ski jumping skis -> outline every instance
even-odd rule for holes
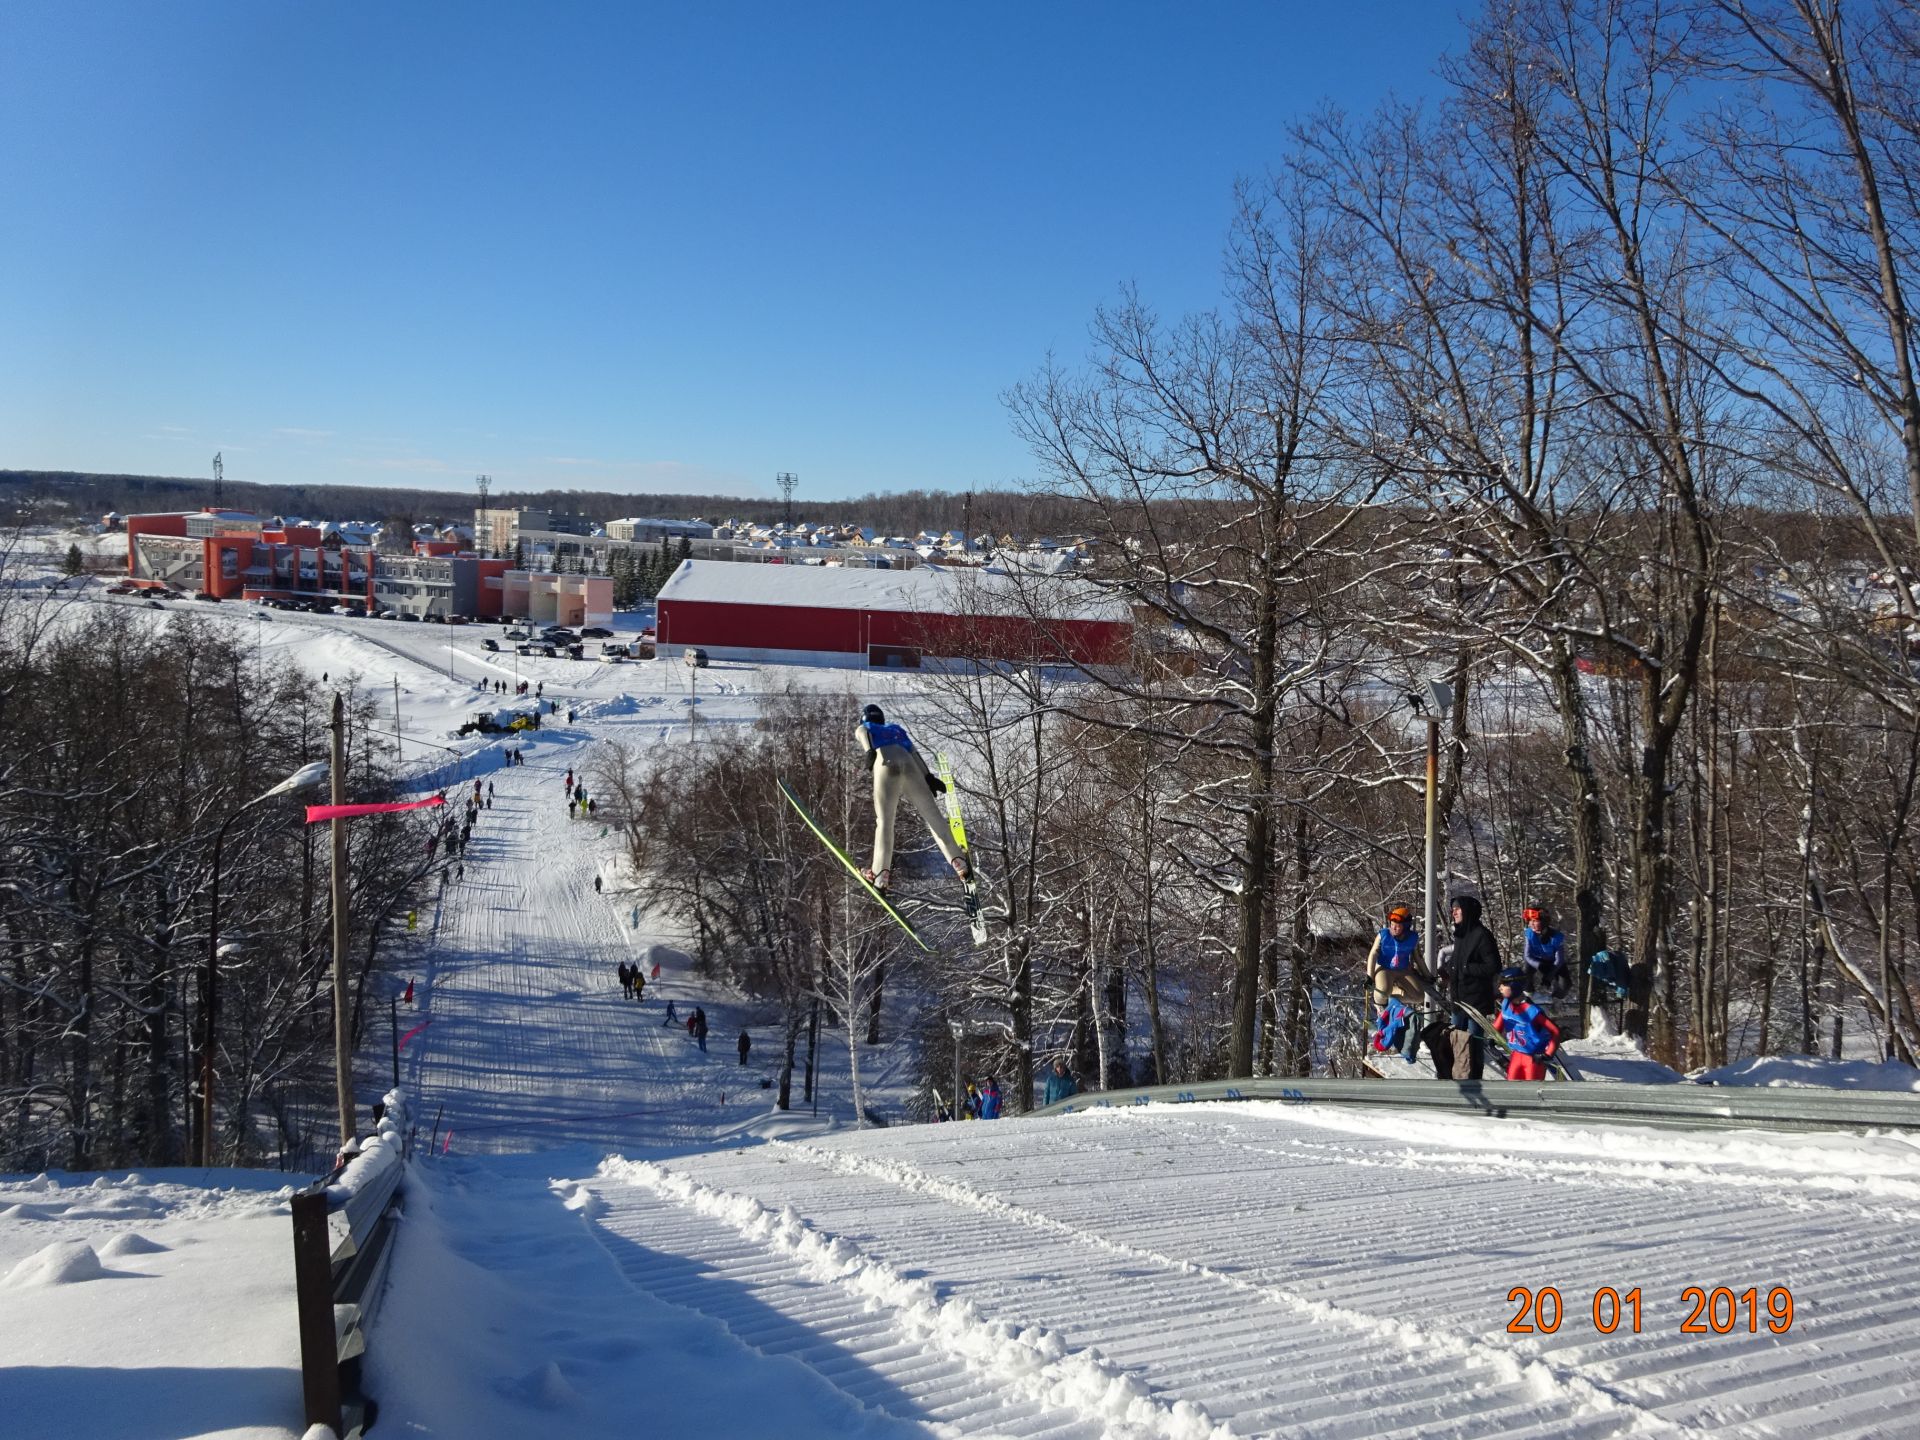
[[[861,886],[914,941],[923,950],[933,954],[932,949],[918,934],[912,925],[892,904],[885,895],[870,883],[853,861],[809,812],[783,778],[776,782],[784,797],[812,831],[852,875]]]
[[[960,806],[958,787],[946,755],[936,755],[938,775],[946,791],[941,797],[951,833],[956,844],[968,857],[969,874],[963,882],[964,906],[973,943],[977,948],[986,945],[988,938],[986,918],[981,908],[978,884],[978,873],[968,849],[966,832]]]

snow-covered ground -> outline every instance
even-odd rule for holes
[[[496,787],[457,882],[423,912],[402,1080],[439,1145],[420,1160],[367,1370],[382,1411],[375,1436],[1065,1436],[1910,1435],[1920,1401],[1920,1280],[1910,1256],[1920,1210],[1920,1146],[1909,1138],[1697,1133],[1249,1104],[1127,1108],[1058,1118],[851,1131],[844,1053],[825,1045],[821,1115],[773,1113],[771,1011],[703,980],[620,881],[614,838],[567,813],[561,783],[598,737],[685,746],[692,708],[708,723],[749,723],[767,694],[796,682],[912,704],[911,679],[724,665],[699,673],[696,708],[682,666],[529,660],[479,651],[484,628],[349,622],[224,606],[186,607],[253,630],[262,649],[400,696],[400,728],[421,781],[480,778]],[[280,1176],[172,1171],[143,1178],[0,1178],[0,1434],[20,1436],[298,1435],[289,1234]],[[447,739],[478,702],[471,681],[517,670],[559,701],[562,715],[526,740],[527,764],[503,767],[498,743]],[[1518,1288],[1556,1291],[1561,1314],[1553,1333],[1513,1331]],[[710,1052],[663,1019],[666,999],[707,1009]],[[662,970],[641,1004],[622,997],[613,969],[631,959]],[[390,1078],[380,1055],[367,1057],[360,1093],[377,1096]],[[897,1116],[906,1081],[880,1074],[879,1108]],[[1776,1335],[1766,1304],[1792,1294],[1792,1325]],[[1689,1286],[1703,1290],[1700,1332],[1687,1330]],[[736,1061],[742,1028],[756,1041],[751,1064]]]

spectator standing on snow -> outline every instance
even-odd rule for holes
[[[676,1020],[675,1009],[675,1002],[670,998],[666,1004],[665,1016],[662,1023],[664,1026],[672,1024]]]
[[[997,1077],[989,1076],[985,1086],[980,1095],[980,1118],[987,1120],[1000,1118],[1001,1110],[1001,1094],[997,1081]]]
[[[740,1066],[746,1066],[751,1046],[749,1034],[743,1029],[738,1038],[737,1047]]]
[[[1482,906],[1478,897],[1463,894],[1450,901],[1454,930],[1453,943],[1440,977],[1445,998],[1487,1012],[1496,1006],[1495,987],[1501,968],[1497,942],[1482,922]],[[1448,1016],[1447,1044],[1451,1056],[1435,1045],[1436,1073],[1440,1079],[1478,1080],[1482,1078],[1486,1042],[1477,1024],[1456,1007]]]
[[[644,1001],[644,990],[647,982],[638,965],[633,966],[633,993],[636,1001]]]
[[[1050,1072],[1046,1077],[1043,1092],[1045,1104],[1050,1105],[1071,1097],[1077,1093],[1077,1085],[1067,1068],[1064,1058],[1056,1058]]]
[[[594,887],[597,895],[603,892],[603,877],[597,873],[594,878]]]
[[[694,1035],[700,1049],[704,1053],[707,1049],[707,1039],[709,1031],[708,1023],[703,1008],[696,1007]]]
[[[981,1118],[982,1097],[979,1090],[973,1082],[969,1081],[967,1085],[962,1110],[961,1118],[965,1120],[976,1120]]]
[[[620,962],[618,966],[618,975],[620,984],[624,994],[631,995],[633,978],[631,971],[625,962]]]

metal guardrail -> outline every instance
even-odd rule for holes
[[[391,1091],[376,1111],[377,1132],[327,1177],[296,1193],[292,1200],[296,1287],[305,1424],[328,1426],[340,1440],[358,1440],[373,1422],[376,1409],[360,1386],[360,1357],[366,1352],[366,1337],[392,1255],[392,1241],[401,1207],[399,1190],[412,1140],[402,1093]]]
[[[1036,1115],[1063,1115],[1094,1109],[1165,1103],[1247,1100],[1269,1100],[1301,1105],[1358,1105],[1411,1107],[1495,1116],[1573,1122],[1604,1121],[1719,1129],[1871,1130],[1882,1129],[1920,1131],[1920,1095],[1895,1092],[1843,1091],[1780,1087],[1721,1087],[1686,1083],[1666,1084],[1598,1083],[1577,1084],[1492,1081],[1288,1079],[1247,1079],[1081,1094],[1032,1112]]]

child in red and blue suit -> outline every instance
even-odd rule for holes
[[[1557,1025],[1541,1008],[1528,1000],[1523,971],[1508,969],[1499,977],[1502,1003],[1493,1023],[1493,1029],[1503,1037],[1510,1051],[1507,1079],[1543,1081],[1547,1076],[1546,1060],[1555,1054],[1561,1038]]]

